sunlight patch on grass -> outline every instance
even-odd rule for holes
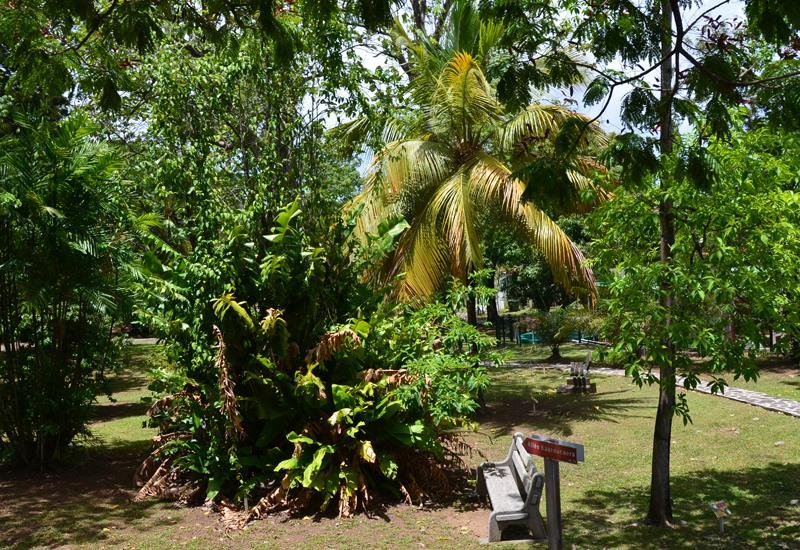
[[[502,458],[512,432],[549,434],[585,444],[587,463],[576,466],[561,466],[565,541],[579,546],[619,548],[663,547],[690,548],[719,548],[735,546],[770,547],[775,543],[800,540],[800,507],[789,503],[800,496],[796,482],[800,477],[800,424],[795,418],[720,398],[690,392],[688,397],[693,423],[684,426],[677,417],[674,424],[671,469],[677,529],[666,532],[642,526],[648,502],[652,432],[657,395],[655,387],[638,388],[624,377],[597,376],[598,393],[580,396],[552,394],[553,389],[565,378],[564,374],[542,373],[534,368],[491,369],[490,415],[482,422],[482,428],[494,428],[495,442],[490,446],[489,459]],[[734,511],[723,537],[716,536],[716,522],[707,505],[715,500],[725,500]],[[540,402],[535,412],[526,404],[532,397]],[[481,446],[480,437],[472,440]]]

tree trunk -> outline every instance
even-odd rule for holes
[[[476,299],[474,294],[470,293],[467,300],[467,320],[470,325],[477,326],[477,308]]]
[[[670,365],[661,365],[659,398],[653,440],[650,499],[647,522],[659,526],[670,526],[672,522],[672,503],[670,483],[670,455],[671,433],[675,401],[675,376],[674,367]]]
[[[676,382],[674,363],[674,346],[670,340],[663,343],[669,351],[666,355],[666,360],[658,364],[660,371],[659,400],[654,431],[651,476],[650,500],[647,518],[648,523],[660,526],[670,526],[672,522],[672,503],[670,483],[670,453],[671,433],[675,402]],[[674,133],[672,115],[673,77],[674,71],[672,51],[672,27],[673,15],[670,0],[661,0],[662,32],[661,50],[664,61],[661,67],[661,99],[666,106],[660,120],[660,150],[662,157],[672,152]],[[660,242],[660,262],[667,264],[671,261],[671,250],[675,240],[675,231],[672,200],[666,199],[659,204]],[[661,304],[667,311],[665,322],[668,329],[670,323],[669,311],[672,306],[672,290],[667,282],[662,282],[661,287]],[[663,188],[668,186],[666,176],[662,174],[660,183]]]
[[[496,294],[489,297],[487,305],[487,319],[493,324],[497,322],[499,317],[497,303]],[[488,283],[488,288],[495,289],[495,275],[493,274]]]

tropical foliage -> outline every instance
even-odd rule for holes
[[[446,444],[454,439],[451,430],[468,424],[487,379],[475,362],[486,357],[487,339],[458,319],[450,308],[441,304],[416,311],[403,308],[375,309],[364,302],[358,281],[339,270],[350,265],[348,258],[325,255],[294,228],[300,214],[295,203],[282,211],[271,234],[252,249],[253,263],[262,267],[250,296],[232,290],[218,297],[212,306],[216,320],[216,359],[181,376],[170,373],[155,387],[172,391],[152,407],[153,420],[160,428],[161,445],[142,466],[140,498],[155,496],[192,501],[224,495],[238,503],[258,503],[235,518],[238,523],[277,509],[325,509],[334,503],[343,516],[369,507],[374,493],[388,490],[415,501],[432,492],[447,490],[449,480],[441,465],[455,459]],[[319,331],[283,313],[307,307],[307,296],[319,296],[322,278],[334,268],[340,274],[335,284],[351,290],[346,294],[350,308],[336,311],[339,322]],[[272,293],[271,287],[297,289],[297,293]],[[357,311],[368,319],[349,317]]]
[[[652,185],[620,192],[616,200],[603,208],[598,233],[606,236],[596,240],[593,249],[604,264],[616,268],[609,290],[614,345],[612,356],[628,365],[629,371],[637,382],[659,382],[652,370],[660,355],[669,353],[685,380],[686,389],[698,384],[692,357],[696,354],[709,358],[708,368],[714,375],[711,387],[723,392],[731,377],[748,380],[756,377],[755,355],[769,329],[793,334],[796,327],[798,286],[797,267],[800,256],[798,244],[798,194],[794,189],[793,155],[785,155],[785,145],[794,142],[792,137],[780,146],[765,129],[735,132],[731,143],[710,148],[714,165],[727,168],[713,172],[707,188],[700,188],[684,169],[685,157],[672,159],[677,176],[670,191],[680,212],[672,261],[668,267],[651,261],[658,253],[653,236],[658,233],[648,206],[664,191]],[[671,288],[682,290],[672,303],[670,324],[665,322],[666,309],[658,303],[660,294],[656,280],[669,279]],[[687,422],[691,417],[682,396],[677,410]],[[644,350],[644,354],[632,354],[633,350]]]
[[[561,346],[570,340],[573,334],[582,332],[586,333],[594,331],[598,321],[591,311],[577,303],[573,303],[569,306],[557,306],[545,311],[538,311],[533,314],[533,322],[531,327],[544,344],[551,348],[551,356],[546,360],[556,362],[562,361],[560,350]]]
[[[555,359],[575,316],[588,317],[566,294],[579,295],[583,304],[605,298],[612,359],[625,364],[636,382],[658,384],[649,522],[667,526],[672,520],[669,468],[673,416],[691,417],[676,380],[697,384],[692,361],[701,355],[713,374],[712,389],[722,391],[732,376],[755,377],[754,352],[766,330],[783,333],[783,349],[800,349],[797,130],[800,11],[793,2],[743,1],[746,23],[712,16],[724,1],[693,14],[693,1],[565,0],[298,1],[230,0],[179,2],[43,1],[4,2],[0,24],[0,459],[44,467],[65,457],[69,444],[85,432],[90,407],[116,362],[117,333],[132,322],[164,340],[172,364],[154,373],[156,449],[141,467],[141,494],[244,508],[237,522],[274,510],[338,508],[340,515],[366,508],[378,492],[414,500],[448,485],[457,430],[469,427],[487,381],[480,365],[493,359],[488,342],[458,315],[475,324],[475,303],[492,296],[493,270],[514,270],[521,297],[534,299]],[[608,136],[597,123],[622,90],[619,135]],[[600,208],[587,234],[572,216]],[[577,114],[579,96],[595,116]],[[582,249],[605,284],[597,286]],[[548,104],[536,98],[543,92],[562,100]]]
[[[144,229],[149,223],[147,216],[134,220],[127,216],[126,198],[119,183],[119,164],[113,147],[93,139],[94,129],[83,113],[76,113],[54,125],[46,120],[16,120],[17,132],[3,139],[0,160],[0,338],[0,439],[14,462],[46,464],[58,460],[75,435],[84,433],[90,404],[103,389],[104,375],[114,364],[115,349],[111,336],[112,327],[123,318],[125,304],[131,302],[126,282],[130,280],[130,272],[126,267],[131,255],[130,236],[135,228]]]
[[[373,158],[363,190],[353,203],[362,208],[358,227],[363,234],[372,231],[384,219],[400,215],[411,225],[384,269],[386,280],[402,275],[399,293],[403,297],[429,296],[438,291],[450,274],[466,282],[468,274],[483,267],[481,213],[491,212],[496,223],[519,225],[527,241],[541,251],[559,281],[586,294],[594,294],[594,281],[580,251],[543,208],[531,200],[548,185],[549,196],[573,196],[579,205],[595,203],[608,195],[591,177],[604,170],[589,154],[606,140],[601,131],[586,118],[555,105],[532,105],[518,113],[506,113],[483,73],[479,60],[466,53],[457,53],[441,64],[439,58],[420,58],[420,72],[412,83],[413,95],[421,105],[419,118],[407,125],[397,124],[389,127],[386,146]]]

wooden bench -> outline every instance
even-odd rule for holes
[[[520,433],[515,433],[506,460],[498,463],[485,463],[478,467],[476,490],[481,497],[489,499],[492,509],[489,520],[489,542],[500,541],[503,529],[510,525],[521,525],[527,527],[535,539],[547,539],[543,520],[538,508],[541,499],[544,482],[544,476],[537,470],[531,457],[523,447],[524,436]]]

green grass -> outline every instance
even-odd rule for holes
[[[523,344],[521,345],[505,343],[497,349],[505,356],[507,361],[532,362],[541,362],[546,360],[550,357],[551,353],[549,346],[536,344],[532,345]],[[559,347],[563,362],[581,362],[585,360],[588,351],[593,351],[593,360],[598,360],[600,348],[595,347],[583,344],[567,343]]]
[[[565,548],[793,548],[800,539],[800,506],[789,503],[800,498],[800,420],[717,397],[691,392],[688,397],[694,423],[684,427],[677,419],[673,430],[672,479],[676,527],[666,531],[642,525],[648,500],[650,450],[657,389],[636,387],[623,377],[597,376],[598,394],[558,395],[554,389],[564,381],[563,372],[528,368],[492,368],[489,373],[492,382],[478,430],[465,435],[476,451],[465,459],[472,465],[504,457],[513,432],[548,434],[585,444],[586,463],[561,466]],[[132,473],[146,451],[151,430],[141,430],[142,411],[137,404],[146,393],[142,363],[162,360],[156,347],[135,346],[132,350],[133,369],[123,370],[115,380],[117,403],[99,403],[98,420],[91,426],[102,444],[92,448],[87,462],[47,478],[34,477],[0,481],[0,493],[8,496],[0,510],[0,528],[18,548],[67,545],[90,548],[161,548],[174,545],[192,548],[481,548],[478,537],[485,536],[489,511],[467,492],[452,502],[430,503],[424,508],[390,505],[376,519],[359,515],[351,519],[270,517],[253,523],[245,530],[226,534],[215,515],[201,508],[179,509],[164,503],[130,503]],[[734,511],[721,537],[708,504],[724,499]],[[584,349],[566,347],[564,353],[583,360]],[[520,546],[500,544],[496,548]]]
[[[137,444],[147,445],[156,433],[156,429],[143,429],[143,424],[147,419],[146,413],[149,405],[141,400],[150,397],[151,393],[147,388],[149,381],[146,372],[149,368],[164,364],[166,360],[163,350],[160,346],[151,344],[129,346],[125,351],[124,363],[121,369],[110,378],[110,385],[112,393],[111,399],[105,396],[98,397],[98,402],[93,411],[93,421],[90,428],[93,435],[102,441],[104,445]]]
[[[171,524],[166,518],[175,512],[168,503],[131,503],[132,480],[136,467],[150,451],[151,441],[157,430],[143,428],[148,406],[140,398],[150,395],[146,368],[164,362],[163,354],[159,346],[131,346],[127,351],[127,359],[119,370],[109,376],[113,401],[102,395],[92,409],[91,438],[83,442],[71,453],[72,461],[45,475],[34,472],[9,472],[6,476],[0,475],[0,491],[12,505],[0,508],[0,546],[16,548],[46,547],[72,545],[92,547],[111,543],[117,530],[147,531]]]
[[[732,378],[727,379],[730,385],[734,387],[756,391],[772,396],[796,400],[800,401],[800,368],[797,364],[777,366],[772,364],[766,364],[761,367],[757,381],[746,382],[744,379],[733,380]]]
[[[757,381],[746,381],[742,378],[736,379],[731,376],[723,376],[730,386],[760,392],[771,396],[796,400],[800,400],[800,366],[775,360],[767,356],[760,364],[760,371]],[[548,346],[540,345],[527,345],[505,344],[498,349],[504,354],[507,361],[518,362],[541,362],[550,357],[550,350]],[[602,348],[581,344],[569,343],[561,346],[561,353],[563,357],[563,362],[580,362],[584,360],[588,351],[593,351],[593,361],[599,361]]]
[[[688,398],[694,423],[684,426],[678,420],[674,426],[671,465],[673,494],[677,526],[673,531],[658,531],[642,525],[648,501],[650,451],[656,396],[655,388],[638,388],[622,377],[597,377],[599,394],[578,396],[554,394],[552,390],[564,376],[554,373],[541,374],[530,369],[500,369],[495,372],[489,401],[496,403],[493,415],[482,423],[482,430],[499,439],[492,443],[491,457],[502,457],[508,442],[504,435],[517,431],[549,434],[583,443],[586,448],[586,464],[562,467],[562,491],[566,547],[572,544],[589,547],[627,548],[658,547],[681,548],[774,547],[800,540],[800,507],[789,503],[800,496],[797,483],[800,478],[800,423],[798,419],[716,397],[691,392]],[[723,537],[717,536],[709,502],[724,499],[734,512]],[[532,398],[538,401],[534,412]]]

